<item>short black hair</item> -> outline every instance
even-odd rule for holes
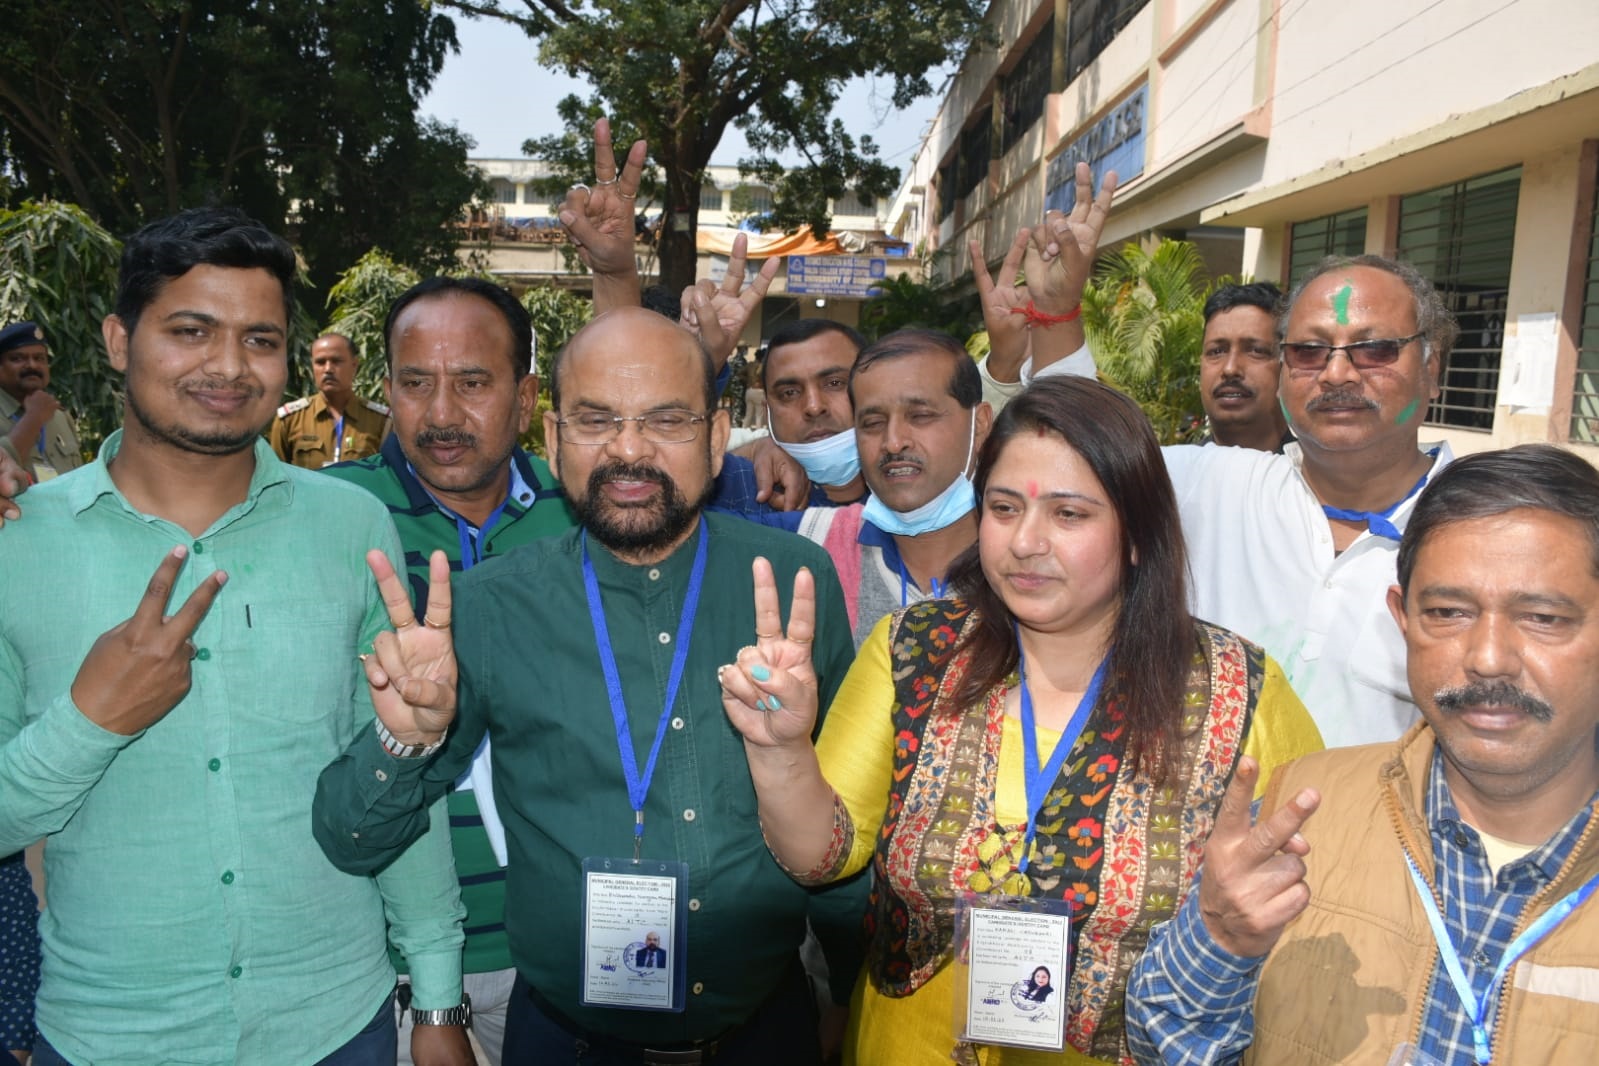
[[[475,296],[488,302],[504,317],[514,339],[510,356],[515,381],[519,381],[531,372],[535,351],[531,316],[519,301],[503,286],[481,278],[438,276],[419,282],[397,298],[389,310],[383,327],[384,349],[387,372],[392,376],[393,367],[392,340],[396,321],[406,308],[421,299],[450,294]]]
[[[1257,307],[1275,318],[1279,311],[1283,295],[1282,290],[1274,283],[1267,281],[1221,285],[1208,297],[1203,307],[1203,319],[1207,323],[1216,315],[1241,306]]]
[[[851,405],[855,404],[854,384],[858,375],[876,363],[896,358],[930,352],[950,355],[953,366],[948,392],[964,409],[971,410],[982,401],[982,379],[975,362],[959,340],[942,331],[920,328],[904,328],[890,333],[871,343],[861,350],[851,370],[848,389]]]
[[[1453,461],[1431,479],[1417,501],[1403,535],[1397,558],[1398,585],[1406,596],[1417,557],[1428,538],[1437,530],[1453,523],[1496,516],[1518,509],[1543,510],[1576,520],[1585,528],[1592,544],[1595,573],[1599,573],[1599,470],[1573,453],[1549,444],[1523,444],[1513,448],[1475,453]]]
[[[129,334],[134,332],[144,309],[158,297],[168,283],[201,264],[238,269],[265,269],[277,279],[282,290],[286,325],[292,320],[294,304],[293,287],[297,270],[296,254],[287,241],[235,208],[193,208],[150,223],[127,238],[120,261],[118,286],[113,311]]]
[[[678,326],[681,333],[693,343],[700,357],[703,380],[703,403],[707,412],[713,412],[718,406],[717,378],[719,374],[712,357],[699,334]],[[603,314],[578,330],[556,354],[550,365],[548,386],[550,390],[551,409],[559,415],[561,408],[561,377],[572,347],[584,333],[607,316]]]
[[[857,354],[867,345],[867,339],[857,330],[845,324],[823,318],[798,319],[785,324],[777,329],[766,343],[766,358],[761,361],[761,388],[768,388],[767,376],[771,354],[781,347],[805,342],[825,333],[837,333],[849,340]]]

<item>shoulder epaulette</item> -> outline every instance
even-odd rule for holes
[[[311,397],[306,397],[284,404],[277,409],[277,417],[283,417],[307,408],[311,402]]]
[[[370,400],[361,400],[370,410],[385,416],[389,416],[391,412],[389,407],[385,404]]]

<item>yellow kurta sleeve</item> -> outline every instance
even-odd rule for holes
[[[816,748],[822,774],[842,801],[854,825],[855,832],[848,862],[840,877],[847,877],[867,866],[884,817],[893,769],[894,731],[892,714],[894,696],[889,643],[892,614],[881,619],[863,642],[828,711]]]
[[[1260,799],[1275,769],[1303,755],[1322,750],[1324,743],[1313,720],[1274,659],[1267,657],[1262,687],[1244,746],[1244,753],[1258,761],[1260,771],[1256,787],[1256,798]]]

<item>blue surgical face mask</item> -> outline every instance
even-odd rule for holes
[[[927,503],[909,512],[898,512],[891,509],[875,494],[869,496],[863,508],[863,517],[879,528],[891,534],[914,536],[948,527],[976,508],[975,490],[968,473],[975,444],[975,407],[970,412],[972,425],[966,461],[960,472],[948,487]]]
[[[818,485],[838,487],[849,484],[860,473],[860,460],[854,430],[852,428],[814,442],[789,444],[779,441],[773,434],[773,440],[802,466],[810,480]]]

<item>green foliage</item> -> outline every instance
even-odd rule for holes
[[[1082,322],[1104,380],[1132,396],[1149,416],[1162,443],[1173,443],[1188,439],[1203,417],[1199,385],[1199,365],[1204,329],[1203,304],[1208,292],[1203,261],[1196,247],[1186,241],[1162,240],[1151,253],[1132,243],[1103,257],[1084,293]]]
[[[740,127],[755,154],[740,165],[773,188],[779,200],[773,217],[785,225],[807,224],[824,234],[830,223],[825,202],[853,189],[866,198],[889,194],[898,180],[898,171],[882,163],[869,137],[856,142],[831,117],[839,92],[849,79],[873,73],[893,79],[893,104],[901,107],[933,90],[926,75],[961,53],[977,35],[987,3],[980,0],[674,0],[437,0],[437,6],[504,19],[539,41],[540,61],[591,82],[595,97],[562,108],[573,145],[586,145],[588,115],[598,109],[637,125],[660,172],[663,219],[659,244],[661,282],[674,292],[693,282],[700,181],[729,124]],[[587,180],[592,171],[586,152],[578,151],[557,158],[560,183]],[[805,167],[789,172],[776,159],[792,149],[806,160]],[[631,140],[615,137],[620,152]]]
[[[524,447],[541,455],[546,454],[542,413],[550,409],[549,383],[551,366],[555,356],[567,342],[592,316],[592,303],[557,285],[536,285],[525,291],[519,299],[532,318],[536,354],[535,365],[540,378],[540,390],[537,410],[522,441]]]
[[[26,202],[14,209],[0,209],[0,324],[35,319],[45,328],[51,350],[51,392],[76,419],[82,444],[93,454],[103,439],[122,422],[121,376],[107,365],[100,323],[112,310],[121,244],[77,207],[69,204]]]
[[[360,361],[355,387],[358,395],[380,402],[384,399],[382,384],[386,376],[385,343],[383,328],[389,308],[398,297],[421,280],[416,271],[397,262],[379,248],[372,248],[341,275],[328,294],[328,327],[317,332],[337,332],[350,338]]]
[[[874,295],[861,306],[860,329],[871,340],[900,328],[917,327],[941,330],[958,337],[968,337],[981,322],[981,309],[974,295],[956,296],[950,288],[938,287],[915,281],[910,275],[902,274],[885,280]]]
[[[13,0],[4,6],[6,31],[0,40],[0,164],[18,196],[70,199],[112,232],[127,233],[153,218],[201,204],[235,205],[291,238],[304,253],[313,285],[324,287],[367,248],[382,245],[403,261],[434,270],[449,266],[457,238],[450,224],[483,182],[465,163],[471,141],[456,128],[417,118],[417,105],[456,46],[454,23],[431,5],[409,0],[327,3],[320,0],[160,0],[156,2],[26,3]]]

